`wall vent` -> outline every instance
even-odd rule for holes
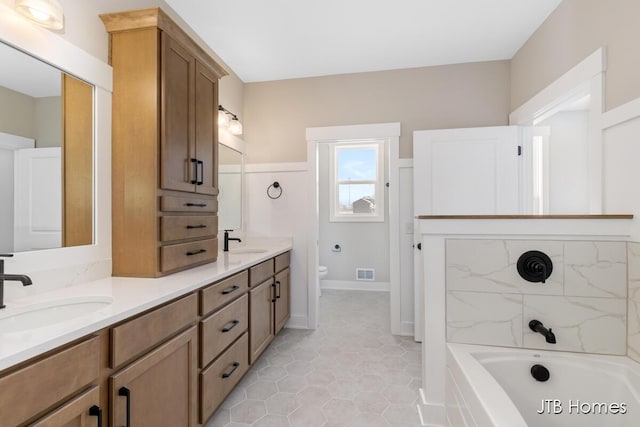
[[[375,279],[375,269],[371,268],[356,268],[356,280],[361,281],[374,281]]]

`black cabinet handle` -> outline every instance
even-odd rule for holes
[[[222,376],[223,379],[229,378],[233,373],[240,365],[240,363],[238,362],[234,362],[231,369],[228,371],[223,373]]]
[[[240,323],[240,321],[238,320],[234,320],[230,322],[230,326],[225,326],[222,330],[223,333],[226,333],[230,331]]]
[[[186,228],[189,229],[200,229],[207,228],[207,226],[205,225],[187,225]]]
[[[227,295],[232,293],[236,291],[241,288],[237,285],[235,285],[230,288],[223,290],[222,293],[223,295]]]
[[[197,184],[198,180],[197,175],[198,177],[198,160],[194,158],[191,158],[190,161],[191,163],[194,167],[194,175],[195,179],[193,179],[189,182],[192,184]]]
[[[275,295],[276,293],[276,284],[274,283],[270,286],[272,286],[273,292]],[[278,298],[274,297],[273,297],[271,301],[272,303],[277,301],[275,300]]]
[[[281,282],[279,281],[277,281],[275,282],[277,286],[276,291],[277,289],[276,295],[276,299],[280,299],[281,297]]]
[[[131,427],[130,418],[131,420],[130,414],[131,416],[131,404],[130,406],[131,398],[131,393],[129,389],[125,387],[121,387],[118,391],[118,395],[126,398],[126,422],[125,427]]]
[[[192,203],[188,202],[190,203],[185,203],[185,206],[190,207],[206,207],[207,205],[208,204],[196,203]]]
[[[197,162],[196,171],[196,176],[197,180],[196,185],[203,185],[203,181],[204,177],[203,178],[204,170],[204,165],[203,161],[198,160]],[[197,178],[198,176],[198,168],[199,170],[199,179]]]
[[[187,256],[191,256],[207,252],[205,249],[200,249],[200,250],[188,252],[186,254]]]
[[[93,405],[89,410],[89,415],[92,416],[96,416],[97,418],[97,427],[102,427],[102,410],[99,406],[95,405]]]

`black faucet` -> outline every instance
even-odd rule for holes
[[[551,328],[547,329],[543,324],[543,323],[539,321],[534,319],[529,322],[529,326],[532,331],[539,333],[545,337],[547,343],[556,344],[556,338],[554,333],[553,333]]]
[[[23,286],[27,286],[32,284],[31,280],[27,275],[4,274],[4,260],[0,259],[0,309],[5,308],[4,301],[4,281],[18,281],[22,282]],[[0,257],[13,257],[13,254],[0,254]]]
[[[228,252],[229,250],[229,241],[236,241],[241,242],[241,239],[239,238],[230,238],[229,236],[229,232],[231,232],[234,230],[224,230],[224,245],[223,250],[224,252]]]

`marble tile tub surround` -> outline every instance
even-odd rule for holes
[[[631,358],[640,363],[640,243],[634,242],[628,244],[628,317],[627,341],[628,345],[627,351],[627,355]]]
[[[446,241],[447,329],[447,340],[454,342],[621,355],[627,353],[627,243],[602,241],[562,241],[480,240],[452,239]],[[545,284],[527,282],[518,275],[516,265],[519,255],[529,250],[539,250],[549,255],[553,263],[553,273]],[[541,335],[530,331],[528,324],[534,317],[553,329],[557,339],[557,344],[548,344]],[[637,252],[640,264],[640,244]]]

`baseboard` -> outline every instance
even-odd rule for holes
[[[390,282],[360,281],[354,281],[332,280],[320,280],[320,285],[321,289],[336,290],[350,290],[373,291],[382,291],[389,292],[390,288]]]
[[[414,336],[415,330],[414,326],[414,322],[401,322],[401,328],[400,335],[403,336]]]
[[[308,326],[308,317],[303,315],[291,315],[290,319],[289,319],[285,325],[285,328],[298,329],[309,329]]]
[[[420,399],[417,405],[417,409],[423,426],[436,427],[441,427],[445,426],[446,420],[446,408],[441,404],[435,404],[427,402],[424,394],[424,390],[422,388],[419,390],[420,394]]]

